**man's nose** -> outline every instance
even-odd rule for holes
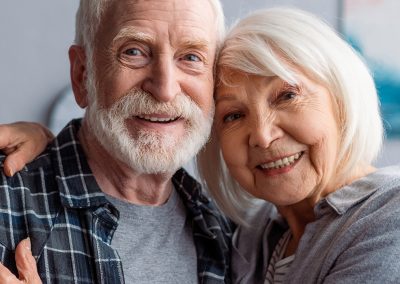
[[[179,84],[177,71],[173,59],[165,58],[161,58],[156,61],[152,67],[149,75],[143,84],[143,89],[148,92],[157,100],[161,102],[168,102],[173,100],[179,92],[181,92],[180,84]]]
[[[253,123],[249,128],[250,129],[249,142],[249,147],[258,147],[266,149],[266,148],[270,147],[273,142],[279,140],[283,135],[283,130],[273,121],[258,121]]]

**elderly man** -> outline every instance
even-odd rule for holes
[[[70,122],[40,157],[12,177],[0,176],[0,252],[2,264],[26,280],[26,263],[33,263],[24,251],[17,250],[16,255],[22,257],[22,262],[15,265],[14,252],[17,244],[28,236],[41,280],[48,283],[229,283],[229,254],[230,232],[229,225],[203,193],[199,185],[180,167],[194,156],[208,139],[213,116],[213,68],[217,50],[223,36],[223,16],[219,0],[107,0],[89,1],[81,0],[77,15],[76,42],[69,50],[72,85],[76,101],[86,111],[84,119]],[[1,267],[2,284],[7,277],[7,269]],[[9,277],[6,281],[19,281]],[[30,246],[27,239],[23,245]]]

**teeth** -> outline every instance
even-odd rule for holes
[[[158,118],[149,116],[141,115],[136,116],[141,119],[146,120],[153,122],[169,122],[173,121],[177,119],[176,117],[174,118]]]
[[[297,160],[298,160],[301,155],[301,153],[294,154],[294,155],[280,159],[275,161],[260,165],[261,168],[264,169],[277,169],[282,168],[286,166],[288,166],[292,164]]]

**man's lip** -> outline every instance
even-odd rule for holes
[[[180,119],[182,117],[178,116],[175,116],[159,114],[142,114],[134,116],[134,118],[144,121],[152,123],[169,123],[174,122]]]

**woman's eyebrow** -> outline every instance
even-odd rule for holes
[[[224,101],[235,101],[237,100],[235,96],[231,94],[226,94],[222,95],[216,95],[215,98],[215,102],[216,104]]]

